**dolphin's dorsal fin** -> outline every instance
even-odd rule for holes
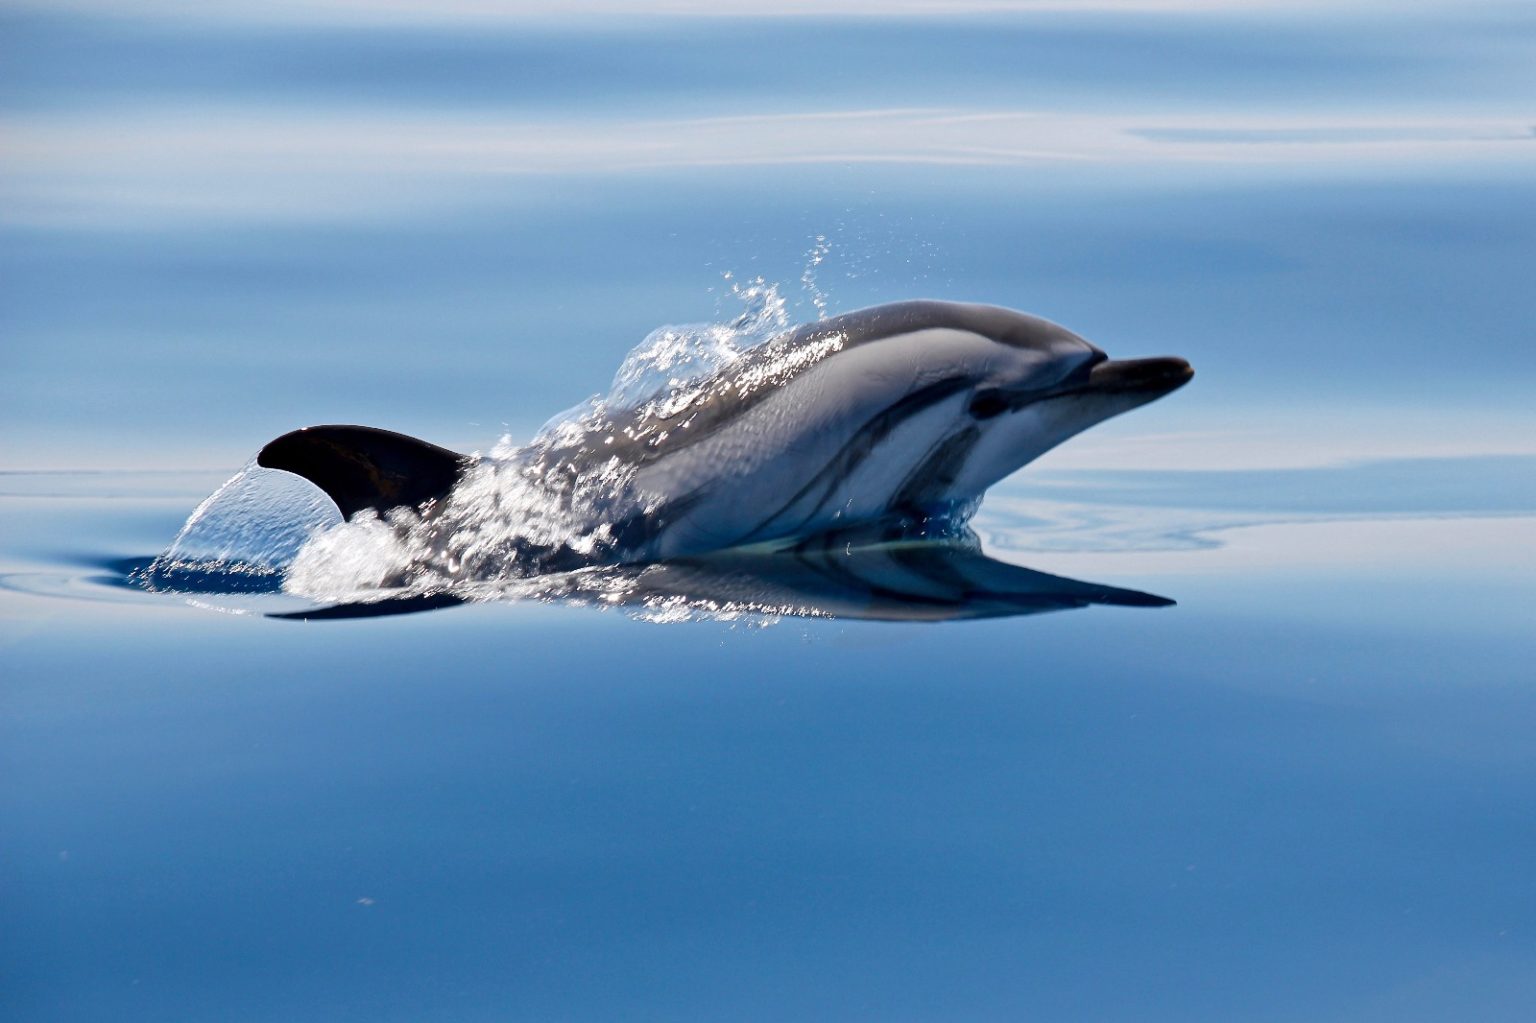
[[[293,431],[268,443],[257,456],[257,463],[263,467],[288,471],[309,480],[327,494],[348,520],[365,508],[383,513],[394,507],[417,507],[447,494],[458,480],[467,461],[466,456],[399,433],[353,425],[321,425]]]

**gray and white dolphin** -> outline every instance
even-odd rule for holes
[[[1188,362],[1174,357],[1116,361],[1076,334],[1044,319],[995,306],[911,300],[865,309],[800,326],[754,348],[707,378],[633,407],[603,410],[577,430],[552,438],[532,452],[535,473],[545,479],[579,478],[604,466],[621,468],[631,501],[610,503],[603,561],[652,561],[868,526],[906,528],[946,517],[962,522],[989,487],[1083,429],[1176,390],[1194,375]],[[452,503],[454,487],[474,471],[476,460],[402,435],[358,426],[317,426],[285,434],[261,449],[258,464],[299,474],[323,489],[349,519],[368,508],[383,515],[400,506],[429,515]],[[582,559],[568,552],[545,552],[547,569],[567,569]]]

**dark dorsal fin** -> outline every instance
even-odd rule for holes
[[[345,425],[322,425],[290,432],[268,443],[257,456],[259,466],[292,472],[314,483],[334,501],[347,520],[366,508],[382,513],[394,507],[417,507],[430,500],[443,497],[457,483],[467,457],[409,436],[368,427]]]

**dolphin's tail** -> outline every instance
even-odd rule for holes
[[[288,471],[307,479],[327,494],[347,519],[367,508],[382,514],[395,506],[416,507],[446,495],[458,480],[468,457],[399,433],[367,427],[347,425],[319,425],[290,432],[268,443],[256,457],[262,467]]]

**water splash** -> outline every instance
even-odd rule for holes
[[[828,299],[818,282],[817,271],[831,251],[832,246],[825,235],[817,234],[813,247],[806,253],[806,264],[801,275],[801,285],[809,296],[820,320],[826,319],[828,315]]]
[[[170,591],[195,591],[219,588],[238,591],[275,589],[280,586],[285,568],[312,537],[342,521],[339,511],[319,490],[297,476],[260,467],[252,460],[208,497],[194,511],[165,552],[134,577],[148,589]]]
[[[638,462],[721,398],[733,402],[782,383],[842,348],[839,334],[796,336],[784,294],[761,276],[740,280],[724,275],[741,311],[727,322],[668,325],[651,332],[621,363],[608,392],[555,417],[523,446],[504,436],[488,455],[477,455],[448,496],[424,509],[395,508],[382,515],[364,511],[345,523],[321,491],[295,476],[247,465],[196,510],[171,546],[140,579],[151,588],[217,589],[222,586],[269,589],[324,602],[353,602],[445,593],[469,598],[559,594],[558,575],[643,558],[653,512],[668,495],[647,493],[636,482]],[[819,312],[825,313],[826,296],[815,287],[814,270],[830,247],[819,235],[804,278]]]
[[[746,353],[763,345],[792,327],[787,301],[775,285],[758,276],[742,283],[727,272],[723,276],[743,310],[726,324],[704,323],[665,326],[651,332],[623,361],[602,404],[611,409],[635,408],[658,396],[683,391],[739,362]]]
[[[311,538],[296,554],[286,572],[284,591],[320,601],[368,600],[405,593],[426,594],[461,590],[475,582],[499,587],[522,579],[600,563],[612,557],[623,538],[614,524],[645,515],[649,505],[632,489],[633,468],[614,457],[585,467],[561,457],[557,440],[548,439],[517,449],[504,440],[495,453],[472,464],[443,502],[425,511],[396,507],[382,517],[368,510]],[[552,437],[564,439],[568,430],[562,426]]]
[[[407,593],[506,594],[509,587],[525,589],[519,581],[645,557],[652,514],[669,495],[645,492],[635,481],[642,457],[690,425],[715,398],[738,399],[780,384],[841,348],[840,334],[790,342],[793,328],[785,299],[777,287],[759,277],[731,284],[743,310],[729,322],[669,325],[652,332],[624,359],[607,394],[591,399],[548,422],[526,446],[504,437],[487,456],[478,457],[444,500],[425,510],[397,508],[382,516],[366,512],[313,536],[298,549],[285,570],[284,591],[323,601],[370,600]]]

